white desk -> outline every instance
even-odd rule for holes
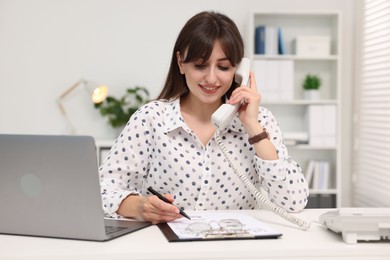
[[[340,236],[329,231],[318,224],[312,223],[310,230],[302,231],[270,211],[259,211],[247,211],[247,213],[254,216],[282,232],[283,236],[278,239],[254,240],[243,240],[188,242],[177,242],[169,243],[164,236],[156,226],[152,226],[128,235],[106,242],[90,242],[73,240],[42,238],[5,235],[0,235],[0,259],[36,259],[43,260],[48,259],[52,260],[57,259],[99,259],[109,260],[122,259],[225,259],[313,259],[319,260],[324,259],[390,259],[390,241],[363,243],[352,245],[345,244]],[[309,221],[316,221],[319,215],[326,210],[314,209],[308,209],[298,215]]]

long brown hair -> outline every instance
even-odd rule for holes
[[[176,53],[179,52],[182,56],[186,51],[186,56],[183,62],[188,63],[200,59],[207,61],[211,54],[216,41],[220,42],[222,49],[232,65],[235,66],[240,62],[244,54],[244,46],[242,38],[236,24],[230,18],[223,14],[211,11],[207,12],[206,11],[197,14],[188,20],[180,32],[175,44],[172,55],[171,62],[166,81],[163,89],[157,99],[166,99],[164,100],[174,99],[188,94],[188,88],[186,84],[185,76],[181,74],[178,65],[177,57]]]

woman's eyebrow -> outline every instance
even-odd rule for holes
[[[229,59],[226,57],[222,58],[216,60],[218,61],[224,61]]]
[[[198,59],[193,62],[197,63],[195,62],[201,62],[199,63],[204,64],[208,62],[210,60],[205,60],[201,58]],[[225,61],[229,61],[230,60],[226,57],[221,58],[217,59],[217,62]]]

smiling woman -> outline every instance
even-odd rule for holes
[[[111,149],[107,158],[100,167],[101,186],[104,209],[107,215],[114,216],[118,215],[145,220],[155,223],[166,222],[182,217],[178,208],[172,205],[173,201],[180,210],[212,210],[253,209],[260,206],[248,188],[235,173],[230,162],[226,160],[219,146],[215,127],[211,120],[212,115],[224,102],[239,106],[238,112],[225,128],[218,131],[233,162],[240,166],[251,184],[257,189],[261,187],[267,191],[271,201],[286,210],[296,212],[301,211],[307,203],[308,188],[299,165],[291,159],[282,139],[282,134],[277,122],[270,111],[260,106],[260,99],[253,73],[249,75],[250,82],[249,87],[237,87],[233,81],[237,68],[243,57],[244,45],[240,34],[234,22],[224,14],[213,12],[202,12],[195,15],[185,24],[176,41],[166,82],[162,91],[157,99],[144,105],[134,113]],[[150,186],[164,194],[169,203],[164,202],[146,190]],[[263,133],[265,128],[270,137],[248,142],[248,139]],[[243,99],[247,102],[240,106]]]

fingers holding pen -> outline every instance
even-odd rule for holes
[[[178,208],[173,205],[163,201],[156,196],[152,195],[144,198],[140,206],[140,214],[142,215],[142,219],[148,221],[152,222],[154,224],[166,222],[174,220],[182,217]],[[164,197],[171,202],[173,202],[173,195],[165,195]]]
[[[149,197],[149,199],[151,203],[156,210],[160,212],[164,212],[174,214],[179,214],[180,212],[178,208],[173,205],[163,201],[155,195],[153,195]],[[169,202],[173,202],[174,200],[172,195],[163,195]]]

